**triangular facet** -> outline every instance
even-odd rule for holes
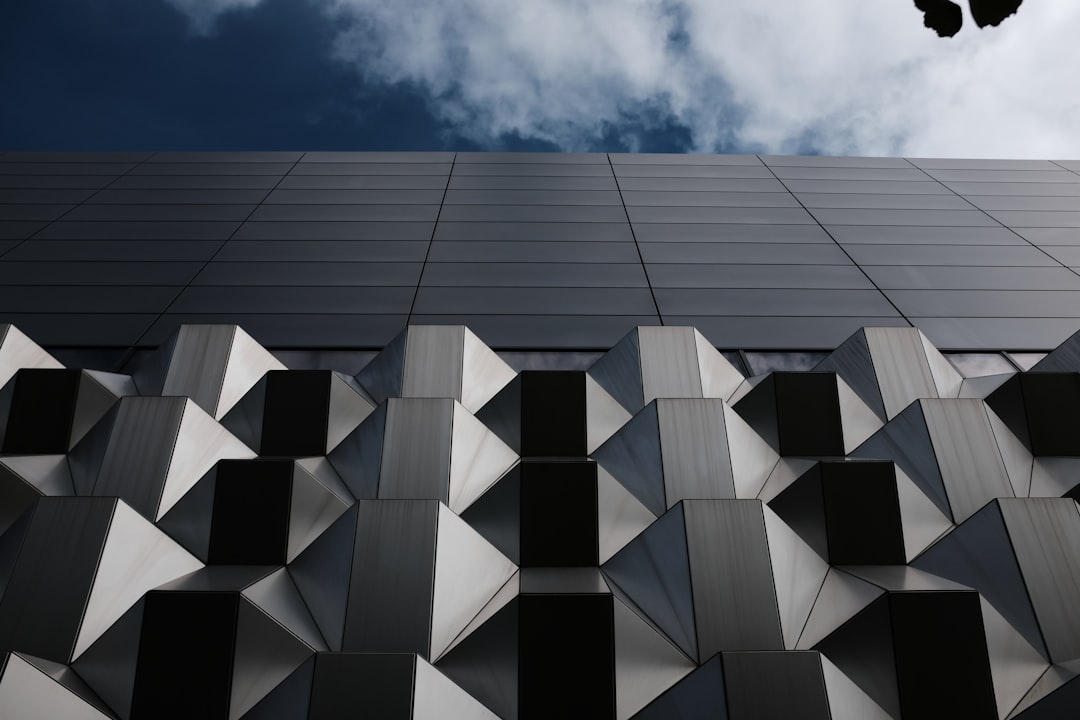
[[[470,505],[520,459],[516,453],[462,406],[456,402],[453,407],[453,423],[450,450],[449,477],[449,508],[459,514]]]
[[[294,464],[289,511],[288,535],[286,553],[286,562],[292,562],[301,551],[344,512],[348,509],[349,505],[318,480],[301,465]]]
[[[795,649],[811,649],[838,628],[865,608],[886,591],[836,568],[830,568],[823,583]]]
[[[0,680],[0,707],[5,717],[15,720],[38,718],[63,718],[67,720],[107,720],[109,716],[98,709],[16,653],[12,653],[7,657]]]
[[[335,372],[330,374],[329,393],[329,402],[325,453],[329,453],[365,419],[374,409],[375,403],[371,401],[358,383],[352,378]]]
[[[413,706],[412,720],[441,720],[446,717],[464,720],[499,720],[497,716],[481,703],[421,657],[417,656],[414,679]]]
[[[432,632],[430,656],[437,661],[450,644],[517,570],[516,566],[446,506],[439,504],[431,627]]]
[[[144,606],[144,600],[139,600],[92,645],[73,662],[72,666],[101,699],[123,720],[130,717],[137,665]]]
[[[463,407],[471,413],[475,413],[482,407],[504,387],[516,377],[514,370],[472,332],[466,326],[464,330],[461,367],[462,371],[460,401]]]
[[[229,719],[239,718],[263,698],[306,660],[314,654],[314,650],[288,631],[263,611],[246,600],[241,600],[238,605],[236,628],[235,655],[231,678]]]
[[[661,515],[668,509],[664,493],[662,451],[659,430],[659,421],[656,403],[651,403],[632,418],[617,432],[592,454],[598,464],[632,493],[655,515]]]
[[[173,460],[169,465],[154,519],[160,519],[219,459],[247,459],[256,457],[256,453],[191,401],[187,401],[173,450]]]
[[[285,568],[280,568],[242,590],[242,595],[315,650],[328,650],[327,645],[302,598]]]
[[[603,565],[604,576],[615,584],[663,630],[673,642],[692,658],[698,656],[689,555],[687,545],[684,508],[681,503],[666,513]]]
[[[912,562],[912,566],[978,590],[1040,653],[1047,657],[1047,651],[998,502],[991,502],[941,539]]]
[[[220,392],[215,411],[211,413],[218,421],[234,407],[247,392],[269,371],[288,369],[278,359],[264,348],[239,326],[233,326],[232,342],[225,369]]]
[[[696,663],[689,658],[626,605],[615,599],[613,605],[613,616],[615,643],[615,672],[616,712],[618,717],[629,717],[646,705],[668,688],[695,669]]]
[[[641,502],[602,467],[597,466],[598,552],[599,563],[605,563],[635,537],[647,528],[656,520],[656,516],[645,507]]]
[[[148,590],[203,567],[202,563],[122,501],[117,501],[74,647],[73,657],[77,657],[103,634],[120,616]]]
[[[310,544],[289,567],[289,573],[331,650],[341,650],[353,555],[353,540],[355,532],[357,514],[354,507],[344,513],[321,535]]]
[[[783,631],[785,647],[789,649],[795,648],[829,568],[828,563],[824,560],[771,510],[763,505],[764,518],[781,625]]]

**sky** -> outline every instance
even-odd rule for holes
[[[1028,0],[999,27],[977,28],[968,16],[955,38],[938,38],[910,0],[256,0],[11,0],[0,9],[0,149],[19,150],[510,150],[712,152],[903,156],[1080,158],[1080,1]]]

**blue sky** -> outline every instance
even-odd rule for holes
[[[9,149],[437,149],[706,151],[996,157],[1080,157],[1080,99],[1075,78],[1080,68],[1080,4],[1072,0],[1030,0],[999,28],[976,29],[970,18],[956,38],[942,39],[922,26],[922,17],[909,0],[841,0],[815,4],[799,0],[531,0],[79,0],[8,2],[0,12],[0,146]]]

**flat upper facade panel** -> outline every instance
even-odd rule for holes
[[[240,323],[271,347],[378,348],[408,323],[468,323],[488,345],[501,349],[602,349],[635,325],[695,324],[718,346],[733,349],[829,350],[861,323],[921,327],[943,350],[1051,350],[1080,324],[1080,161],[712,155],[297,151],[214,153],[3,153],[0,160],[0,319],[41,330],[40,340],[52,346],[154,346],[182,321]]]

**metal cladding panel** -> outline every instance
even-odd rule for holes
[[[1080,547],[1080,512],[1072,499],[1030,498],[1021,500],[1004,500],[1000,502],[1001,511],[1024,582],[1051,660],[1058,662],[1080,658],[1080,621],[1075,610],[1076,601],[1080,594],[1080,564],[1073,549]]]
[[[358,502],[357,526],[344,631],[343,649],[348,651],[417,653],[426,657],[430,654],[432,609],[435,580],[436,539],[439,503],[425,500],[371,500]]]
[[[785,720],[793,716],[809,720],[828,720],[831,718],[819,653],[810,651],[786,652],[731,652],[722,654],[728,709],[731,720]]]
[[[176,337],[166,375],[161,381],[161,395],[186,395],[211,415],[219,417],[217,410],[236,327],[222,325],[189,326],[181,327]]]
[[[118,413],[93,492],[99,496],[119,496],[139,512],[151,519],[156,519],[175,444],[183,417],[187,400],[182,397],[167,398],[125,398],[120,401]]]
[[[679,647],[691,658],[700,658],[699,643],[695,628],[695,605],[685,523],[685,504],[680,504],[662,516],[604,564],[603,571],[608,580],[617,586]]]
[[[465,327],[461,326],[433,326],[410,327],[407,333],[402,388],[401,393],[403,397],[431,397],[460,399],[462,388],[462,364]]]
[[[450,496],[451,445],[454,410],[454,400],[448,399],[405,398],[388,402],[383,443],[378,498],[392,498],[413,499],[429,498],[449,502]]]
[[[18,654],[12,653],[7,659],[0,682],[0,705],[6,714],[16,718],[46,717],[67,718],[71,720],[107,720],[108,716]]]
[[[9,579],[0,602],[0,652],[19,651],[62,663],[71,662],[86,609],[98,571],[99,561],[117,502],[115,498],[41,498],[34,507]]]
[[[924,415],[931,438],[954,520],[961,523],[995,497],[1012,497],[1015,493],[982,401],[973,399],[923,400]]]
[[[697,660],[702,660],[719,651],[754,650],[782,650],[785,646],[762,503],[754,500],[699,500],[683,502],[697,636]]]
[[[401,715],[466,713],[471,695],[501,717],[575,712],[565,701],[575,689],[598,701],[594,716],[665,715],[649,702],[681,673],[680,652],[721,672],[716,650],[823,649],[821,672],[832,720],[919,714],[1051,716],[1075,701],[1074,588],[1076,444],[1080,251],[1080,163],[741,156],[294,152],[53,155],[0,152],[0,325],[0,341],[0,425],[3,441],[0,628],[33,628],[37,640],[71,635],[75,666],[119,718],[158,690],[214,697],[223,674],[197,675],[229,658],[227,710],[259,717],[306,713],[317,661],[254,678],[278,638],[340,652],[349,632],[407,643]],[[243,641],[250,663],[207,628],[215,616],[177,606],[143,623],[144,591],[161,580],[171,594],[237,592],[270,617]],[[40,507],[72,493],[126,498],[140,512],[100,532],[78,518],[41,540]],[[256,455],[293,458],[289,492],[218,487],[217,460]],[[435,524],[360,522],[351,496],[445,500]],[[895,484],[848,478],[804,488],[798,480],[812,460],[848,457],[896,462]],[[548,465],[585,463],[591,450],[600,469],[586,486],[555,475],[522,485],[517,456]],[[209,560],[285,562],[269,566],[217,566],[172,580],[167,534]],[[763,510],[765,520],[670,506],[737,503],[731,496],[771,502],[800,537]],[[740,698],[687,690],[695,673],[671,690],[695,711],[737,716]],[[583,563],[487,574],[501,562],[465,523],[517,560]],[[63,362],[78,390],[21,382]],[[0,690],[31,698],[48,672],[27,654],[35,669],[23,689],[5,675]],[[377,707],[378,679],[351,697],[350,713]],[[745,700],[768,705],[770,673],[755,673]],[[462,693],[420,664],[410,652],[429,652]],[[356,381],[382,407],[372,415],[349,376],[375,356]],[[565,373],[566,391],[537,380],[536,370]],[[304,373],[330,378],[332,392],[302,387]],[[680,404],[711,408],[706,418],[664,412]],[[140,668],[139,633],[161,661]],[[278,388],[281,364],[261,342],[297,367]],[[231,559],[218,552],[233,540],[254,552]],[[1058,663],[1038,683],[1039,649]],[[829,393],[810,370],[837,372]],[[838,566],[825,569],[800,536]],[[406,413],[408,394],[430,395]]]
[[[1032,645],[1045,655],[1049,656],[1021,570],[1015,550],[1003,517],[1000,501],[989,503],[913,561],[913,566],[978,590]]]
[[[662,399],[656,401],[660,432],[666,502],[668,508],[683,499],[718,498],[735,498],[732,462],[729,454],[725,418],[725,403],[719,399]]]

